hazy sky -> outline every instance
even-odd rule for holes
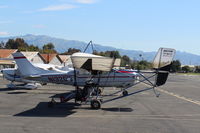
[[[0,0],[0,37],[20,35],[30,34],[43,35],[47,35],[72,40],[78,40],[88,42],[91,40],[95,43],[104,45],[113,46],[118,48],[140,50],[147,51],[155,51],[160,47],[170,47],[182,51],[184,51],[200,55],[200,0]]]

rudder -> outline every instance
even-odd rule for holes
[[[153,64],[153,68],[157,71],[157,75],[155,85],[158,86],[164,85],[166,83],[169,73],[169,72],[171,68],[172,62],[175,55],[175,49],[167,48],[160,48],[157,53],[157,54],[154,59]]]
[[[32,65],[22,53],[18,52],[12,54],[16,63],[21,74],[24,76],[32,75],[37,74],[41,72],[41,69],[38,68]]]

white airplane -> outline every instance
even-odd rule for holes
[[[18,68],[4,68],[6,69],[2,69],[1,72],[3,75],[3,77],[12,82],[9,83],[11,84],[7,84],[7,88],[22,88],[31,89],[35,89],[39,87],[40,87],[46,83],[42,83],[38,81],[36,81],[24,79],[20,72]],[[60,66],[49,64],[32,64],[36,67],[41,68],[39,69],[50,70],[59,71],[61,72],[73,70],[73,68],[69,68],[68,66]],[[14,84],[14,82],[19,82],[24,84]]]
[[[89,103],[93,109],[97,109],[101,108],[101,104],[110,101],[118,99],[127,96],[133,95],[134,93],[128,94],[127,90],[132,88],[132,86],[142,82],[147,84],[152,87],[147,90],[153,89],[157,97],[159,95],[155,91],[155,87],[163,85],[166,81],[170,70],[171,63],[175,54],[175,50],[168,48],[160,48],[153,62],[154,70],[150,73],[154,74],[146,78],[142,73],[144,72],[139,71],[137,72],[143,79],[136,83],[135,75],[130,73],[123,73],[112,70],[115,59],[113,58],[104,57],[91,54],[81,53],[74,53],[71,57],[74,69],[69,71],[61,72],[56,71],[52,70],[46,70],[36,67],[29,62],[22,54],[18,52],[13,54],[14,60],[15,60],[19,70],[24,79],[48,83],[64,84],[69,85],[75,86],[76,91],[65,97],[61,97],[61,102],[66,102],[71,99],[75,99],[75,101],[79,101]],[[102,101],[103,97],[100,93],[100,87],[118,87],[122,88],[121,93],[122,91],[123,96],[119,96],[115,98],[106,101]],[[156,77],[154,83],[149,80],[153,77]],[[55,101],[53,98],[49,105],[53,105]],[[87,69],[87,72],[82,71]]]

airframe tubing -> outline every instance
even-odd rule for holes
[[[142,80],[138,82],[133,84],[130,86],[129,86],[123,90],[127,90],[131,88],[131,87],[136,85],[142,82],[144,83],[145,80],[146,82],[146,80],[151,78],[157,75],[157,73],[153,75],[146,78],[146,77]],[[112,94],[111,94],[107,96],[112,96],[120,92],[122,92],[120,91],[122,90],[118,91]],[[154,86],[153,84],[150,85]],[[151,72],[154,73],[156,72]],[[151,84],[147,84],[149,85]]]
[[[146,84],[145,82],[143,81],[147,81],[151,84],[147,84],[148,85],[153,86],[150,88],[148,88],[133,92],[125,96],[120,96],[113,98],[107,100],[102,102],[102,103],[106,103],[116,100],[126,97],[139,93],[145,91],[153,89],[155,91],[154,88],[155,86],[149,79],[157,75],[157,73],[155,72],[151,72],[156,74],[153,75],[148,77],[146,77],[139,73],[144,79],[126,88],[123,90],[127,90],[131,88],[131,87],[143,82],[144,83]],[[112,96],[122,91],[118,91],[114,93],[107,96]],[[157,94],[155,92],[153,93]]]

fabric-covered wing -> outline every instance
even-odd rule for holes
[[[111,58],[99,56],[91,54],[81,53],[75,53],[71,56],[72,62],[74,67],[80,69],[80,68],[82,69],[91,70],[106,71],[110,71],[113,67],[115,60],[114,58]]]

